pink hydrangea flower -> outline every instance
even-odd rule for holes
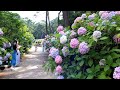
[[[56,72],[59,74],[61,74],[63,71],[62,67],[59,65],[56,67]]]
[[[71,39],[70,43],[70,47],[73,48],[77,48],[78,44],[79,46],[79,40],[78,42],[77,38],[72,38],[74,39]]]
[[[85,54],[89,52],[89,48],[87,43],[83,42],[81,43],[80,43],[79,47],[79,51],[81,54]]]
[[[116,67],[114,70],[113,77],[115,79],[120,79],[120,67]]]
[[[65,35],[65,32],[64,31],[60,31],[59,34],[64,35]]]
[[[99,13],[100,17],[103,13],[107,13],[109,11],[100,11]]]
[[[59,27],[58,25],[57,31],[59,32],[64,30],[64,27],[60,25]]]
[[[81,19],[82,21],[82,17],[77,17],[74,21],[74,23],[76,23],[80,21]]]
[[[61,64],[62,62],[62,58],[59,54],[57,57],[56,55],[55,61],[57,64]]]
[[[119,15],[120,15],[120,11],[116,11],[116,14]]]
[[[80,27],[77,32],[79,35],[83,35],[86,34],[87,30],[83,27]]]
[[[94,22],[90,22],[88,23],[90,27],[91,25],[92,27],[95,26]]]
[[[101,19],[105,20],[109,19],[109,13],[106,12],[101,15]]]

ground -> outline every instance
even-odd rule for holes
[[[8,70],[8,68],[1,72],[0,73],[0,79],[54,79],[56,78],[53,73],[47,72],[46,72],[42,66],[43,66],[43,64],[47,59],[47,57],[48,53],[44,52],[42,52],[42,48],[40,47],[39,46],[37,52],[35,52],[35,50],[34,46],[30,49],[29,54],[27,54],[25,55],[25,59],[23,59],[20,66],[15,68],[15,70],[11,70],[10,67]]]

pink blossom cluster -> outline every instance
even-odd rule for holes
[[[70,47],[73,48],[77,48],[77,47],[79,44],[79,42],[77,38],[72,38],[74,39],[71,39],[70,43]]]

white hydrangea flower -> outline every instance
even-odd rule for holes
[[[81,16],[83,19],[87,17],[86,14],[82,14]]]
[[[64,36],[60,37],[60,42],[61,44],[65,44],[67,41],[67,36],[63,35]]]
[[[100,67],[101,66],[104,66],[106,62],[105,59],[101,59],[99,62]]]
[[[93,34],[93,38],[97,39],[100,38],[102,33],[99,31],[94,31]]]

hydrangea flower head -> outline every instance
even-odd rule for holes
[[[77,32],[78,32],[79,35],[82,35],[86,34],[87,30],[83,27],[80,27]]]
[[[82,17],[77,17],[74,21],[74,23],[76,23],[80,21],[81,19],[82,21]]]
[[[67,41],[67,36],[63,35],[62,36],[61,38],[60,36],[60,42],[61,44],[65,44]]]
[[[116,67],[114,70],[113,77],[115,79],[120,79],[120,67]]]
[[[55,61],[57,64],[61,64],[62,62],[62,57],[59,55],[55,57]]]
[[[64,30],[64,27],[60,25],[60,26],[57,27],[57,31],[59,32]]]
[[[79,47],[79,51],[81,54],[85,54],[89,52],[89,48],[87,43],[83,42],[81,43],[80,43]]]
[[[63,71],[62,67],[59,65],[56,67],[56,72],[59,74],[61,74]]]
[[[70,47],[73,48],[77,48],[77,47],[79,44],[79,42],[77,38],[72,38],[74,39],[71,39],[70,43]]]

